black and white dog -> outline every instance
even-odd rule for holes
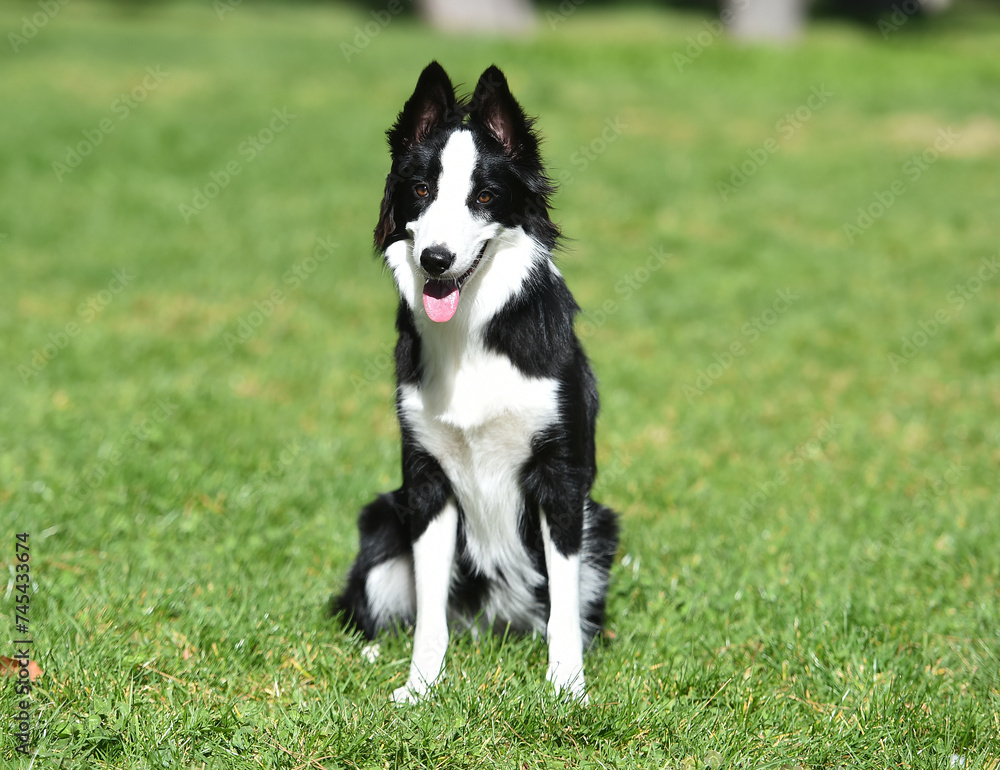
[[[392,273],[399,293],[396,348],[397,408],[402,438],[402,488],[374,500],[359,514],[360,551],[343,592],[332,605],[371,639],[384,630],[416,622],[409,680],[392,694],[395,702],[413,701],[440,677],[451,622],[465,628],[546,632],[548,642],[548,680],[585,700],[582,653],[602,625],[609,571],[618,545],[617,515],[589,498],[596,472],[594,438],[598,399],[594,377],[572,326],[577,307],[551,257],[560,232],[548,214],[548,199],[554,190],[541,165],[537,137],[499,69],[490,66],[482,75],[470,100],[458,100],[446,72],[435,61],[426,67],[388,136],[392,159],[374,240]]]

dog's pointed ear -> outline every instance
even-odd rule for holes
[[[412,95],[405,104],[394,125],[387,133],[391,150],[395,154],[405,151],[422,142],[437,125],[456,113],[456,99],[453,85],[445,71],[438,62],[433,61],[422,71]]]
[[[473,94],[470,111],[470,118],[488,131],[500,144],[506,154],[513,158],[519,158],[537,148],[537,144],[530,130],[531,123],[511,93],[503,72],[494,65],[483,72]]]
[[[436,126],[448,120],[454,120],[459,113],[453,85],[445,71],[438,62],[432,61],[421,73],[414,91],[399,114],[395,124],[386,132],[393,160],[393,166],[387,179],[378,222],[374,234],[376,249],[383,252],[396,232],[394,189],[400,179],[407,176],[407,170],[398,166],[399,157],[424,140]]]

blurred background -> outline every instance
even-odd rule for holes
[[[304,638],[326,645],[332,632],[319,611],[354,555],[358,507],[399,482],[392,362],[396,294],[371,245],[388,162],[384,136],[427,62],[437,58],[464,92],[495,62],[544,137],[543,154],[559,187],[553,216],[567,236],[558,263],[583,310],[577,326],[601,383],[598,498],[623,512],[624,534],[608,614],[619,644],[605,653],[605,671],[632,652],[644,668],[651,714],[684,690],[658,662],[679,654],[714,667],[713,650],[752,643],[762,628],[795,628],[770,687],[876,718],[862,700],[878,682],[850,684],[851,697],[817,677],[810,655],[845,643],[863,671],[881,644],[937,702],[959,707],[966,727],[941,742],[985,747],[996,713],[1000,431],[1000,284],[997,228],[1000,188],[1000,13],[988,0],[642,2],[157,0],[3,0],[0,17],[0,531],[30,530],[36,550],[41,667],[61,671],[47,697],[85,715],[91,693],[115,687],[112,672],[131,654],[181,678],[232,667],[261,692],[272,683],[259,661]],[[910,712],[859,739],[888,766],[909,764],[877,741],[911,719],[933,735],[938,719]],[[731,715],[749,708],[742,664],[703,683],[709,702],[733,678]],[[782,739],[755,744],[758,728],[717,730],[747,740],[749,755],[768,762]],[[150,695],[145,721],[166,730],[170,709]],[[814,745],[845,745],[824,711]],[[95,650],[80,640],[92,634],[109,640]],[[281,631],[260,630],[266,612]]]
[[[657,3],[401,0],[361,2],[16,0],[0,7],[3,120],[0,124],[0,256],[4,269],[0,315],[3,390],[0,417],[5,497],[18,510],[63,520],[98,499],[129,521],[152,495],[168,510],[192,496],[238,498],[244,478],[271,466],[278,446],[308,439],[318,447],[301,455],[344,483],[344,467],[392,484],[396,451],[391,403],[392,285],[371,255],[371,236],[388,162],[383,136],[428,60],[439,59],[457,83],[471,84],[489,63],[501,65],[527,112],[538,116],[547,162],[560,187],[554,215],[568,237],[560,262],[584,310],[580,329],[605,384],[604,453],[636,458],[629,495],[660,493],[671,507],[707,468],[667,477],[660,470],[693,444],[728,469],[772,446],[776,426],[792,434],[778,446],[796,446],[830,410],[857,412],[859,437],[888,425],[910,437],[898,404],[977,387],[975,398],[943,397],[950,409],[967,409],[968,435],[997,453],[994,419],[975,410],[995,398],[995,283],[978,276],[996,246],[1000,14],[988,0],[745,0]],[[104,457],[162,396],[185,406],[112,464]],[[929,409],[917,431],[928,442],[959,430],[947,410]],[[337,487],[335,507],[350,511],[363,493]],[[928,476],[916,469],[899,494],[917,496]],[[739,431],[719,433],[719,421],[733,409]]]

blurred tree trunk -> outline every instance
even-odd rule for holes
[[[787,40],[799,36],[803,26],[805,13],[805,0],[724,0],[723,19],[734,37],[749,40]]]
[[[422,17],[437,29],[449,32],[482,32],[523,33],[531,30],[535,24],[535,14],[531,0],[417,0],[416,4]]]

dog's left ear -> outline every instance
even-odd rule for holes
[[[400,113],[395,124],[387,133],[391,151],[397,155],[424,141],[435,127],[449,120],[453,120],[458,116],[454,87],[445,71],[437,61],[432,61],[422,72],[413,93]]]
[[[507,155],[515,159],[520,159],[537,151],[537,143],[531,131],[531,123],[511,93],[505,77],[501,70],[494,65],[483,72],[476,86],[470,106],[470,118],[486,129],[500,144]]]

